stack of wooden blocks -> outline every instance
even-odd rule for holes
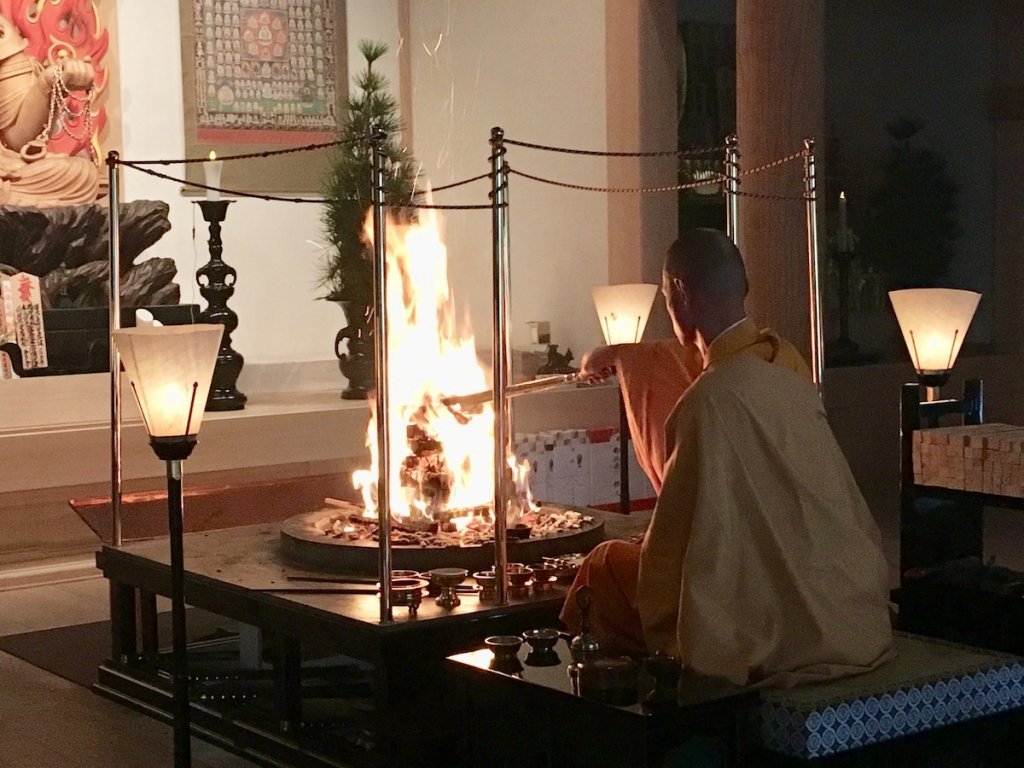
[[[1018,497],[1024,497],[1024,470],[1021,465],[1024,454],[1024,427],[994,423],[989,424],[934,428],[914,431],[913,466],[915,484]]]

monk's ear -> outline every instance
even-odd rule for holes
[[[672,286],[675,293],[683,304],[689,303],[689,296],[684,282],[681,278],[674,276],[670,278]]]

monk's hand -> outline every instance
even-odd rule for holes
[[[600,346],[583,355],[578,380],[584,383],[593,384],[603,382],[615,372],[618,356],[614,346]]]

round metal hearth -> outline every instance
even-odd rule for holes
[[[349,541],[327,535],[316,525],[338,510],[321,509],[291,517],[281,524],[281,546],[283,555],[291,562],[312,568],[342,574],[375,575],[378,569],[378,545],[374,540]],[[423,571],[441,567],[462,567],[471,572],[491,568],[494,562],[494,542],[458,547],[392,545],[393,568]],[[604,523],[596,516],[588,521],[583,521],[580,528],[563,531],[543,537],[520,540],[509,539],[507,549],[508,561],[529,564],[541,561],[543,557],[588,551],[604,540]],[[585,509],[557,504],[547,504],[543,506],[586,513]]]

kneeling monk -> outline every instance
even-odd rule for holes
[[[706,367],[680,399],[666,422],[666,462],[657,506],[642,546],[608,541],[588,556],[573,588],[589,583],[593,591],[592,625],[605,652],[637,654],[658,651],[678,656],[691,671],[743,684],[789,685],[869,670],[893,655],[887,602],[888,574],[876,525],[828,425],[822,405],[796,349],[770,331],[759,331],[745,316],[746,275],[738,250],[722,233],[709,229],[684,233],[670,249],[663,274],[663,292],[679,343],[699,348]],[[579,619],[571,593],[561,617],[574,630]]]

